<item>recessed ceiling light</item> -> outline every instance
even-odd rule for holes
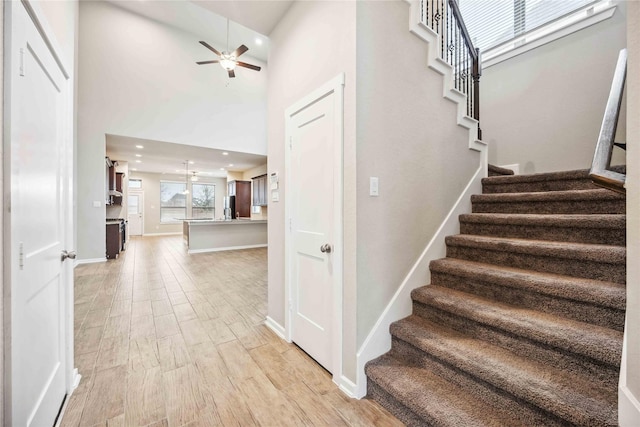
[[[136,157],[142,157],[142,155],[140,154],[135,154]]]
[[[142,161],[141,160],[137,160],[134,162],[138,163],[142,163]]]
[[[224,168],[220,168],[220,170],[224,171],[226,169]]]
[[[141,149],[145,148],[144,147],[143,145],[136,145],[136,148]]]
[[[222,155],[226,156],[230,153],[227,152],[222,152]]]
[[[230,164],[227,166],[232,167],[234,166],[234,164]]]
[[[137,168],[131,168],[132,171],[137,171]]]
[[[182,171],[178,169],[174,170],[177,172],[181,172]]]
[[[189,161],[189,164],[192,165],[196,162],[193,161]]]
[[[257,37],[255,39],[255,43],[258,45],[262,45],[263,43],[262,39],[261,39]]]

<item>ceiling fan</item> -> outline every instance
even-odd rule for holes
[[[249,49],[243,44],[234,51],[229,53],[228,43],[229,37],[229,21],[227,18],[227,50],[220,52],[204,41],[198,42],[216,54],[220,58],[216,60],[204,61],[195,62],[199,65],[218,63],[227,71],[230,78],[234,78],[235,74],[234,69],[238,66],[258,71],[260,71],[261,67],[239,61],[237,59]]]

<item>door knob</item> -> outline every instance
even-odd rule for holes
[[[332,252],[332,248],[330,244],[329,245],[328,243],[321,246],[320,251],[323,253],[330,253]]]
[[[61,253],[61,261],[63,261],[67,259],[67,258],[72,259],[76,259],[76,252],[74,251],[69,251],[63,250]]]

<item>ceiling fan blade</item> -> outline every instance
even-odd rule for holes
[[[249,50],[248,47],[247,48],[244,44],[240,46],[231,54],[233,55],[237,58],[244,53]]]
[[[235,76],[234,70],[228,70],[228,75],[230,78],[234,78]]]
[[[196,62],[196,64],[201,65],[217,63],[220,61],[218,60],[212,60],[208,61],[202,61]]]
[[[239,61],[237,61],[237,66],[239,66],[251,69],[256,71],[260,71],[261,69],[261,67],[246,63]]]
[[[212,51],[217,55],[220,56],[221,54],[219,51],[214,48],[204,41],[202,41],[198,42],[207,48]]]

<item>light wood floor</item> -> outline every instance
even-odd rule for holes
[[[263,325],[267,309],[266,249],[259,249],[192,255],[187,255],[180,236],[133,238],[119,260],[79,266],[75,269],[75,360],[82,377],[79,387],[71,396],[62,422],[62,426],[254,426],[310,425],[315,426],[402,426],[400,422],[373,401],[350,399],[340,392],[325,371],[297,347],[280,339]]]

